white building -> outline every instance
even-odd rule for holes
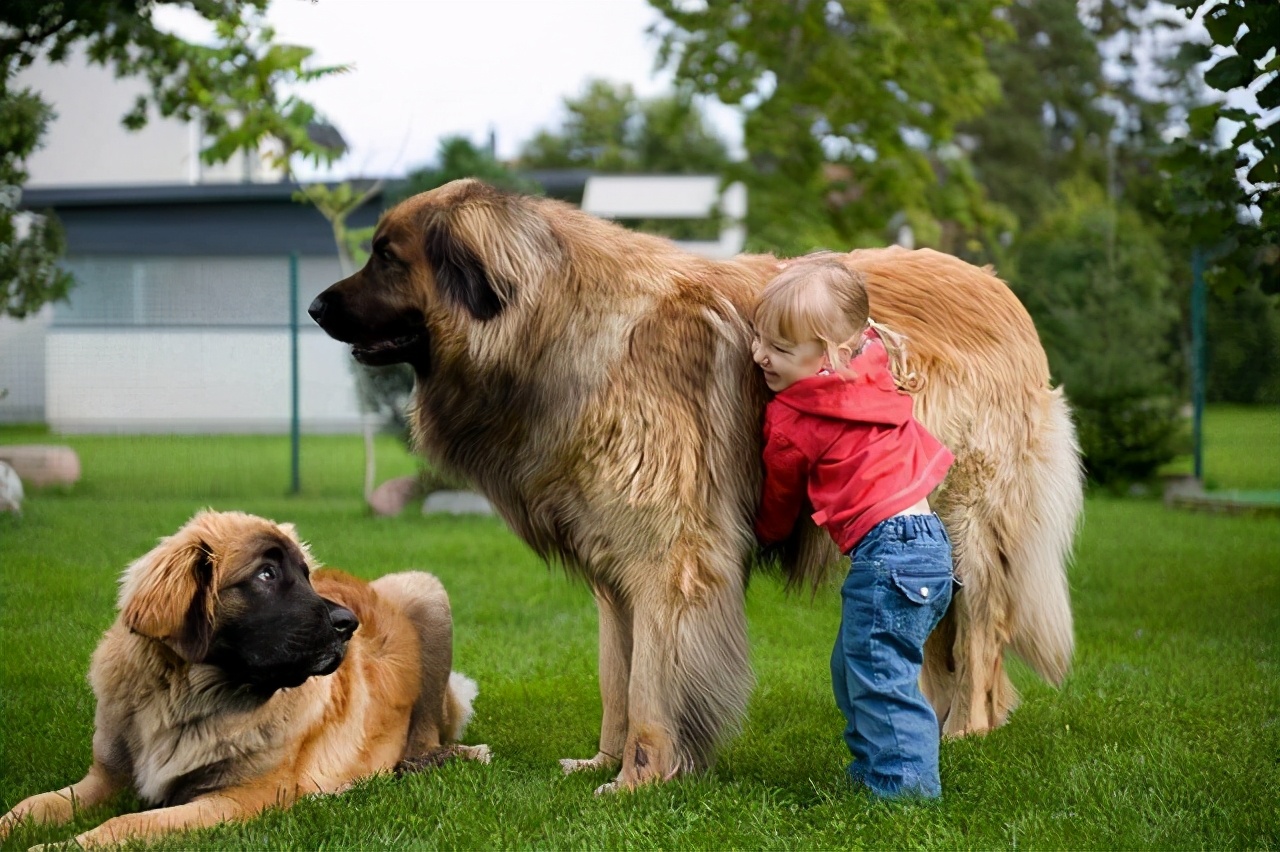
[[[200,163],[201,134],[196,126],[154,116],[140,132],[127,131],[120,121],[147,84],[73,57],[63,64],[37,63],[17,77],[15,86],[34,88],[56,111],[42,146],[27,162],[30,178],[21,204],[31,210],[54,209],[69,238],[65,265],[79,281],[67,302],[50,305],[26,321],[0,320],[0,422],[45,422],[60,432],[285,431],[291,419],[290,253],[298,252],[300,404],[303,429],[314,431],[355,430],[360,422],[346,347],[323,334],[307,317],[304,309],[314,295],[340,277],[329,225],[316,210],[292,201],[293,188],[261,157],[250,155],[213,167]],[[354,226],[371,224],[379,211],[376,203],[351,218]]]
[[[148,92],[145,80],[137,78],[116,78],[110,69],[87,63],[78,49],[65,62],[52,64],[41,60],[18,74],[11,85],[17,90],[30,86],[53,108],[56,116],[45,137],[43,146],[28,159],[28,188],[74,187],[279,181],[282,173],[260,156],[246,154],[216,167],[202,164],[199,155],[203,140],[199,127],[173,119],[160,118],[153,113],[144,129],[131,133],[120,122],[138,97]]]

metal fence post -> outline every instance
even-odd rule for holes
[[[1192,378],[1194,478],[1203,484],[1203,417],[1205,402],[1206,370],[1206,297],[1204,276],[1205,264],[1205,255],[1201,247],[1194,247],[1192,255],[1192,271],[1193,275],[1190,311],[1192,360],[1191,368]]]
[[[289,269],[291,366],[291,476],[290,493],[295,495],[300,493],[300,390],[299,367],[298,269],[299,254],[295,251],[290,254]]]

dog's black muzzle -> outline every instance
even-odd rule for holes
[[[377,303],[366,304],[361,302],[361,309],[356,311],[342,291],[338,290],[345,282],[339,282],[317,296],[308,308],[309,315],[331,338],[351,345],[353,357],[366,366],[387,366],[399,363],[409,363],[421,367],[429,362],[430,348],[422,314],[416,310],[390,314]]]

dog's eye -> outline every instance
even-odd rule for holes
[[[263,565],[256,574],[255,578],[264,582],[271,582],[275,580],[277,576],[277,570],[275,566],[269,565]]]

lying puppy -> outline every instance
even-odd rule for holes
[[[272,805],[290,806],[300,795],[341,792],[356,780],[380,772],[428,767],[454,756],[489,762],[489,747],[458,744],[477,692],[475,683],[452,670],[451,614],[447,594],[435,576],[419,572],[391,574],[369,583],[329,569],[311,572],[312,558],[292,527],[242,513],[205,511],[125,570],[121,583],[118,617],[94,653],[88,677],[97,699],[92,765],[84,779],[66,788],[26,798],[0,820],[0,841],[24,818],[47,824],[69,822],[75,809],[97,805],[127,787],[156,809],[117,816],[74,839],[85,848],[247,818]]]

